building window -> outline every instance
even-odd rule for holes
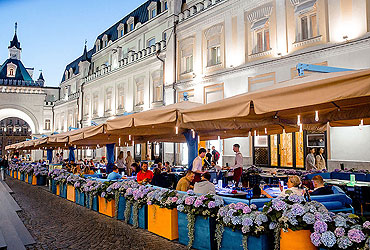
[[[45,122],[44,126],[44,130],[45,130],[49,131],[50,129],[51,122],[50,119],[46,119]]]
[[[130,31],[134,30],[134,24],[132,22],[130,25]]]
[[[14,76],[14,69],[11,68],[9,71],[9,76]]]
[[[121,28],[120,36],[122,37],[124,34],[124,30],[122,29]]]
[[[108,112],[112,110],[112,89],[110,88],[106,90],[105,101],[105,111]]]
[[[164,41],[168,40],[167,39],[167,33],[165,32],[163,32],[163,36],[162,36]]]
[[[223,43],[223,24],[219,24],[214,26],[205,31],[204,36],[205,34],[206,43],[205,45],[207,49],[204,56],[205,56],[207,60],[206,63],[207,67],[215,66],[217,65],[221,65],[223,62],[223,53],[222,51],[224,46]]]
[[[86,96],[84,106],[84,115],[87,116],[89,115],[90,111],[90,100],[89,96]]]
[[[180,91],[178,93],[178,102],[180,102],[185,101],[186,98],[188,101],[194,101],[194,89],[188,89],[190,90],[186,90]]]
[[[147,46],[150,47],[153,45],[155,45],[156,41],[155,42],[155,38],[152,38],[147,41]]]
[[[16,65],[12,63],[8,63],[7,66],[7,77],[15,77],[16,69],[17,69],[17,65]]]
[[[151,12],[151,18],[154,18],[156,15],[156,9],[152,9]]]
[[[318,1],[306,1],[299,4],[295,5],[295,9],[296,23],[297,27],[296,28],[297,33],[296,34],[296,41],[302,41],[313,38],[319,36],[319,29],[318,25],[316,3]]]
[[[255,38],[254,41],[254,46],[253,53],[259,53],[270,50],[270,38],[268,25],[267,24],[264,28],[257,30],[254,33]]]
[[[167,10],[168,8],[168,4],[166,0],[164,3],[164,10]]]
[[[204,88],[204,103],[206,104],[221,100],[224,98],[224,84],[222,83],[218,84],[217,84],[206,86]]]
[[[218,45],[219,46],[210,47],[209,50],[209,61],[208,66],[212,66],[217,65],[221,63],[221,55],[220,46]]]
[[[193,56],[194,38],[192,37],[185,39],[180,42],[180,49],[179,54],[180,62],[180,74],[186,74],[192,72],[193,72]]]

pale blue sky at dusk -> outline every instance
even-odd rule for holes
[[[85,38],[88,42],[88,49],[92,48],[97,36],[146,1],[144,0],[0,0],[0,66],[8,57],[8,49],[9,43],[14,34],[14,23],[17,22],[18,26],[17,36],[21,44],[22,52],[21,59],[25,67],[34,67],[35,69],[33,78],[36,79],[39,75],[39,70],[42,69],[47,86],[58,86],[61,80],[65,66],[72,61],[82,55]]]

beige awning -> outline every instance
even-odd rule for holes
[[[370,70],[357,70],[342,72],[315,74],[308,76],[300,77],[281,83],[276,84],[269,88],[258,91],[243,94],[181,112],[184,128],[194,129],[200,134],[220,134],[235,130],[256,130],[263,134],[266,129],[268,134],[277,130],[288,129],[299,130],[297,123],[297,115],[301,115],[301,123],[307,126],[325,130],[325,124],[329,122],[370,117]],[[319,115],[319,121],[315,120],[316,110]]]

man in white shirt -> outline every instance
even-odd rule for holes
[[[193,160],[192,171],[195,173],[194,182],[197,182],[201,181],[201,175],[204,173],[202,169],[203,165],[202,159],[205,157],[206,153],[206,149],[204,148],[200,148],[199,151],[199,155]]]
[[[233,179],[236,183],[236,187],[237,186],[239,182],[242,175],[243,169],[243,157],[240,151],[240,145],[238,144],[234,144],[233,146],[233,150],[236,154],[235,159],[235,164],[227,169],[232,169],[234,173],[233,178]]]

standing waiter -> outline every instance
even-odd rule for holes
[[[235,159],[235,165],[230,167],[228,167],[228,169],[232,169],[234,171],[233,180],[235,181],[235,185],[238,186],[238,184],[242,175],[243,169],[243,157],[240,151],[240,145],[238,144],[234,144],[233,146],[233,150],[236,154]]]

